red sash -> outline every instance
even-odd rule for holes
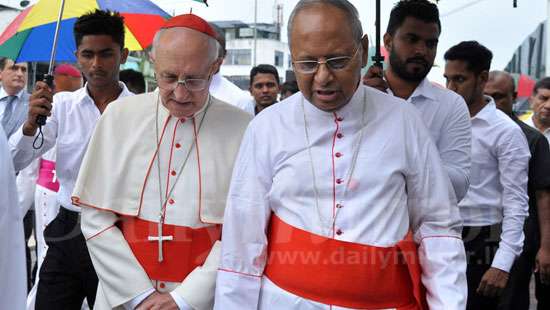
[[[182,282],[192,270],[204,263],[215,241],[220,240],[221,232],[221,225],[211,226],[197,229],[181,226],[169,225],[167,224],[163,225],[163,236],[172,236],[173,240],[163,242],[163,261],[158,263],[158,241],[148,241],[149,236],[158,237],[158,223],[143,220],[135,217],[124,217],[118,225],[137,260],[145,270],[151,280],[174,282]]]
[[[264,273],[271,281],[284,290],[301,297],[325,304],[351,308],[372,309],[395,308],[402,310],[414,310],[427,309],[425,298],[425,290],[421,283],[421,275],[416,246],[410,236],[394,247],[376,247],[332,239],[317,235],[289,225],[273,214],[270,221],[268,248],[268,260]]]
[[[58,192],[59,188],[59,182],[53,182],[54,178],[55,162],[42,159],[41,158],[40,163],[39,174],[37,184],[54,192]]]

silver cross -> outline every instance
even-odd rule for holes
[[[163,249],[162,245],[163,241],[171,241],[173,240],[173,236],[163,236],[162,231],[163,220],[160,217],[158,224],[158,236],[150,236],[148,237],[148,241],[157,241],[158,243],[158,262],[162,262],[163,260]]]

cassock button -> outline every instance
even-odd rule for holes
[[[343,180],[339,178],[337,180],[336,178],[336,183],[339,184],[343,183]]]
[[[181,144],[180,143],[176,143],[175,146],[175,147],[179,149],[180,147],[181,149]]]
[[[175,201],[174,200],[170,198],[168,202],[170,205],[174,204]]]
[[[336,208],[340,208],[339,209],[343,207],[344,206],[340,204],[336,204]]]
[[[338,152],[335,154],[335,158],[336,157],[338,158],[342,156],[342,153]]]
[[[340,122],[343,121],[343,117],[339,116],[335,119]]]
[[[176,176],[176,171],[172,170],[171,173],[172,176]]]
[[[338,133],[337,136],[337,138],[342,139],[343,138],[343,134],[342,133]]]
[[[336,232],[337,235],[342,235],[343,231],[340,229],[339,228]]]
[[[161,282],[159,285],[160,288],[163,289],[164,289],[166,285],[164,285],[166,284]]]
[[[180,121],[182,123],[183,123],[187,120],[185,118],[181,118]]]

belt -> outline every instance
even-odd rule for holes
[[[378,247],[337,240],[314,234],[289,225],[273,214],[271,218],[268,237],[268,259],[264,274],[268,278],[275,284],[284,290],[301,297],[325,304],[351,308],[371,309],[392,308],[412,310],[427,309],[425,298],[425,291],[420,279],[421,274],[416,246],[409,235],[408,239],[392,247]]]
[[[55,172],[55,162],[42,159],[41,158],[40,163],[39,174],[37,184],[52,191],[58,192],[60,186],[57,180],[54,181],[55,177],[54,170]]]
[[[170,236],[172,240],[163,242],[163,262],[158,262],[158,241],[148,241],[149,237],[158,237],[158,223],[153,222],[140,219],[136,217],[123,217],[117,225],[120,228],[134,255],[146,272],[151,280],[174,282],[182,282],[192,270],[204,263],[213,245],[221,236],[221,225],[218,225],[195,229],[189,227],[163,224],[163,236]]]

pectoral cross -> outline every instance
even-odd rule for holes
[[[163,249],[162,245],[163,241],[171,241],[173,240],[173,236],[163,236],[162,229],[163,223],[163,219],[162,214],[159,219],[158,226],[158,236],[150,236],[148,237],[148,241],[158,241],[158,262],[162,262],[163,260]]]

